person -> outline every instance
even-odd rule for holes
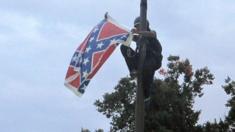
[[[157,40],[157,35],[155,31],[150,29],[148,20],[147,23],[147,30],[145,31],[140,31],[140,17],[137,17],[134,22],[134,27],[131,31],[133,35],[133,41],[136,42],[137,46],[136,45],[136,50],[134,50],[130,47],[123,45],[122,44],[120,48],[123,56],[125,60],[130,73],[130,75],[132,79],[136,77],[139,63],[139,56],[140,56],[138,43],[140,43],[144,42],[145,45],[146,43],[146,55],[143,66],[142,81],[144,92],[145,101],[150,99],[151,89],[152,91],[154,77],[155,71],[161,67],[162,63],[162,47],[158,39]]]

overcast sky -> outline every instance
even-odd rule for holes
[[[72,56],[75,50],[94,26],[103,19],[105,11],[107,12],[121,24],[131,29],[135,17],[139,15],[139,0],[33,0],[0,0],[0,80],[1,84],[0,91],[0,132],[78,132],[82,127],[88,128],[92,131],[97,128],[102,128],[108,131],[109,126],[109,121],[101,114],[96,111],[96,107],[93,104],[96,99],[101,98],[104,93],[112,91],[114,87],[121,78],[128,75],[128,71],[126,65],[118,47],[100,70],[91,81],[84,95],[80,98],[70,91],[63,85],[66,72]],[[223,119],[228,110],[224,105],[228,99],[221,87],[224,83],[224,79],[229,75],[233,80],[235,77],[235,72],[233,68],[235,67],[234,55],[235,43],[234,37],[235,31],[235,0],[148,0],[148,17],[151,28],[157,31],[158,37],[162,45],[164,58],[162,67],[166,69],[167,57],[170,55],[178,55],[183,59],[188,58],[191,62],[194,69],[201,68],[207,66],[215,76],[214,85],[205,88],[203,97],[195,101],[195,110],[202,110],[199,123],[221,118]],[[156,77],[160,76],[156,73]]]

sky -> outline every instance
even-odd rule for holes
[[[0,80],[1,84],[0,91],[0,132],[62,132],[66,131],[71,132],[78,132],[83,128],[87,128],[93,131],[98,128],[102,128],[107,132],[110,126],[109,120],[95,109],[94,103],[96,99],[101,99],[103,94],[107,92],[111,92],[121,78],[128,76],[128,70],[123,58],[118,47],[91,81],[85,93],[82,97],[78,97],[63,85],[66,72],[72,56],[75,50],[84,39],[91,29],[103,19],[106,12],[121,24],[131,29],[135,17],[139,15],[139,0],[84,0],[0,0]],[[148,18],[150,22],[150,27],[156,31],[163,48],[163,68],[167,67],[167,57],[170,55],[177,55],[184,59],[188,58],[195,69],[202,68],[207,66],[215,76],[214,84],[211,86],[206,86],[204,90],[204,97],[196,99],[194,110],[201,110],[199,124],[216,119],[224,118],[229,110],[224,106],[228,98],[221,87],[224,83],[224,79],[229,75],[234,81],[235,77],[235,72],[233,68],[235,67],[234,55],[235,43],[234,37],[235,31],[235,0],[148,0]],[[160,77],[156,72],[155,77]]]

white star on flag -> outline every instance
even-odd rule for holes
[[[94,39],[94,37],[91,37],[89,41],[90,42],[92,42]]]
[[[99,30],[98,27],[95,27],[93,31],[94,33]]]
[[[78,55],[75,55],[72,59],[73,62],[77,63],[78,61],[78,57],[79,59]]]
[[[101,49],[104,44],[102,42],[98,44],[97,47],[98,48],[100,48]]]
[[[82,76],[85,78],[88,76],[88,72],[86,71],[84,71]]]
[[[79,63],[82,63],[82,59],[79,59]]]
[[[113,44],[117,43],[117,40],[116,39],[112,39],[111,42],[111,44]]]
[[[89,47],[87,47],[85,52],[88,53],[91,49],[90,45]]]
[[[87,59],[86,57],[83,62],[84,65],[86,65],[89,61],[88,57]]]

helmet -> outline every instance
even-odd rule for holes
[[[134,26],[140,24],[141,19],[142,18],[138,17],[134,20]],[[149,21],[147,19],[147,27],[149,27]]]

